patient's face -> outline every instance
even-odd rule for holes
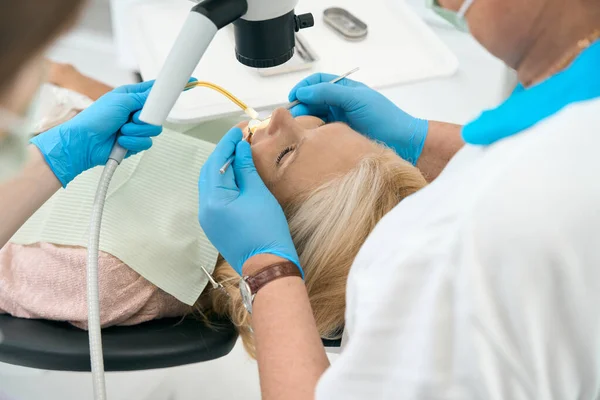
[[[351,169],[366,155],[374,151],[374,143],[344,124],[338,123],[324,125],[322,120],[311,116],[293,118],[287,109],[278,109],[273,114],[270,124],[266,127],[255,132],[252,141],[253,158],[259,174],[279,202],[286,202],[300,192],[311,189],[347,172]]]

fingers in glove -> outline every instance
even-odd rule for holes
[[[356,105],[356,96],[357,98],[356,88],[352,88],[329,83],[322,83],[311,86],[300,88],[296,94],[298,100],[307,105],[323,105],[342,108],[346,111],[351,111],[352,106]]]
[[[329,122],[328,117],[329,107],[325,105],[309,105],[300,103],[294,107],[290,110],[291,114],[294,118],[301,116],[312,116],[317,117],[321,119],[325,122]]]
[[[193,82],[197,82],[198,81],[197,78],[193,77],[191,77],[188,82],[189,83]],[[194,87],[191,87],[184,89],[184,91],[187,91],[193,88]]]
[[[152,144],[152,139],[148,137],[138,137],[124,136],[120,136],[117,141],[124,148],[132,152],[138,152],[147,150],[151,148]]]
[[[140,137],[151,137],[158,136],[162,131],[162,126],[156,126],[143,123],[138,123],[132,122],[124,125],[123,126],[120,131],[123,136]]]
[[[252,156],[251,145],[245,141],[240,141],[236,147],[235,158],[233,162],[233,169],[236,181],[238,186],[243,193],[253,189],[261,189],[268,190],[264,184],[256,169]]]
[[[217,188],[237,190],[235,179],[232,168],[227,168],[224,174],[219,171],[223,166],[234,153],[238,142],[242,141],[242,132],[238,127],[234,127],[220,140],[215,149],[202,168],[200,176],[199,185],[201,192],[212,192]]]
[[[155,82],[156,81],[152,80],[136,84],[122,86],[113,90],[112,93],[129,94],[135,101],[136,99],[137,103],[132,110],[133,111],[140,109],[143,107]],[[193,76],[189,81],[189,82],[198,81]]]
[[[151,89],[155,81],[153,80],[149,80],[151,81],[140,82],[142,83],[121,86],[113,90],[114,93],[141,93]]]
[[[339,77],[339,75],[330,74],[324,73],[316,73],[304,79],[294,86],[290,92],[288,98],[290,102],[297,99],[296,93],[298,89],[315,85],[322,83],[328,83],[335,79]],[[340,81],[336,83],[336,85],[352,87],[361,87],[366,85],[359,82],[345,78]]]

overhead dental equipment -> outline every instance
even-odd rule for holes
[[[315,25],[312,14],[295,15],[294,9],[298,0],[206,0],[193,7],[160,72],[140,116],[140,120],[155,125],[163,124],[217,31],[233,22],[234,27],[236,60],[247,66],[255,68],[268,68],[282,64],[291,59],[294,53],[296,31]]]

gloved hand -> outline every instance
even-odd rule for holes
[[[320,118],[327,122],[345,122],[353,129],[373,139],[384,143],[394,149],[399,156],[415,165],[422,151],[428,129],[428,121],[413,117],[403,111],[383,95],[361,83],[347,79],[343,79],[335,84],[327,83],[337,76],[317,72],[297,84],[291,91],[289,95],[289,101],[298,100],[302,103],[291,110],[293,116],[312,115]]]
[[[285,216],[280,205],[264,184],[254,165],[250,146],[246,141],[242,141],[242,131],[235,126],[222,139],[201,170],[199,182],[199,221],[207,237],[233,268],[241,275],[243,263],[254,255],[268,253],[290,260],[302,271]],[[231,167],[222,175],[219,170],[235,151],[235,159]]]
[[[106,94],[100,98],[88,108],[70,120],[39,135],[32,139],[31,143],[37,146],[64,188],[79,174],[93,167],[105,164],[119,132],[118,143],[128,151],[128,156],[150,148],[152,144],[151,136],[156,136],[161,133],[162,127],[150,125],[140,121],[138,112],[142,108],[149,94],[153,81],[120,87]]]

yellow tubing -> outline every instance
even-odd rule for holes
[[[215,84],[209,82],[203,81],[196,81],[192,82],[189,82],[185,87],[186,90],[197,87],[205,87],[209,88],[218,92],[227,98],[234,103],[253,119],[255,119],[258,115],[255,110],[249,107],[245,103],[235,96],[230,92],[223,88]]]
[[[218,92],[240,107],[252,120],[248,126],[247,131],[244,138],[250,143],[253,135],[256,130],[265,126],[270,122],[270,118],[264,121],[258,120],[258,113],[253,108],[249,107],[242,101],[231,93],[218,85],[204,81],[196,81],[190,82],[185,86],[185,91],[197,87],[204,87],[209,88]]]

